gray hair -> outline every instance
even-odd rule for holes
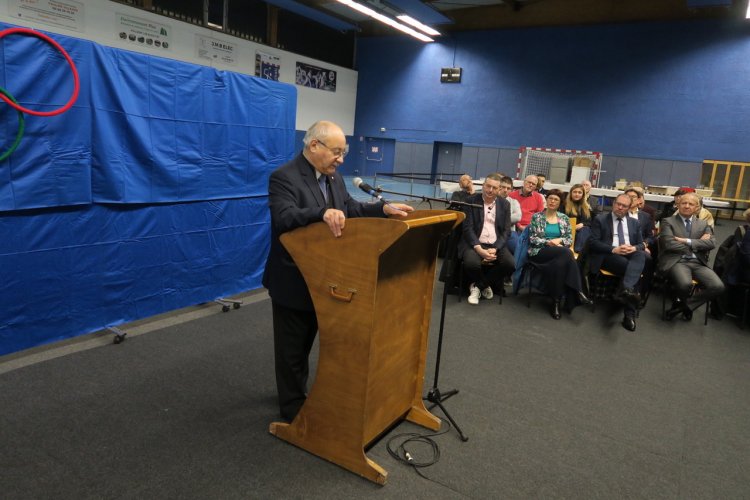
[[[305,147],[309,147],[311,140],[317,140],[324,141],[330,136],[332,132],[340,128],[334,122],[321,120],[316,122],[307,130],[303,140]]]
[[[686,197],[690,197],[699,205],[697,206],[702,206],[702,197],[700,196],[696,193],[692,192],[688,192],[683,194],[680,199],[682,201]]]

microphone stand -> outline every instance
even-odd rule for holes
[[[456,240],[459,236],[459,228],[453,228],[449,234],[446,246],[446,253],[443,262],[440,278],[443,282],[443,287],[436,359],[433,383],[427,394],[423,399],[434,404],[429,409],[438,406],[459,434],[461,440],[465,442],[468,441],[468,436],[466,436],[447,410],[442,402],[459,393],[459,389],[453,389],[445,392],[441,392],[438,386],[443,339],[447,298],[448,291],[454,287],[455,261],[458,243]],[[458,286],[462,286],[460,282]]]
[[[423,202],[427,202],[431,204],[433,201],[451,206],[465,207],[482,208],[482,205],[474,204],[455,200],[451,200],[440,198],[430,197],[422,195],[417,195],[386,190],[376,186],[375,191],[379,193],[385,193],[398,195],[419,200]]]
[[[422,399],[432,403],[431,409],[437,406],[447,418],[458,433],[462,441],[466,442],[469,438],[464,433],[445,407],[442,402],[459,393],[458,389],[449,390],[445,392],[441,392],[438,385],[444,330],[447,296],[448,292],[454,285],[454,270],[458,244],[457,239],[461,237],[458,228],[454,228],[447,236],[446,251],[439,279],[444,282],[442,297],[437,350],[433,385]],[[453,206],[483,208],[481,205],[424,196],[418,196],[375,188],[375,191],[415,198],[430,202],[434,201]]]

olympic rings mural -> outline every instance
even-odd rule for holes
[[[79,93],[80,87],[79,77],[77,69],[72,59],[65,49],[54,40],[45,34],[26,28],[10,28],[0,32],[0,39],[10,35],[18,34],[36,37],[50,44],[64,56],[71,69],[74,81],[74,87],[73,92],[66,104],[59,108],[54,110],[45,112],[28,109],[20,105],[13,96],[5,89],[0,86],[0,99],[9,105],[17,111],[19,125],[15,140],[8,150],[3,153],[0,157],[0,163],[14,152],[20,143],[25,127],[25,119],[24,114],[45,117],[55,116],[66,112],[76,101]]]

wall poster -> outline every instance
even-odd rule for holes
[[[9,13],[11,17],[27,21],[32,21],[55,27],[68,29],[79,32],[84,32],[84,4],[71,0],[10,0],[8,4]]]
[[[296,62],[296,76],[295,83],[302,86],[335,92],[336,90],[336,71],[318,67],[304,63]]]
[[[256,51],[256,55],[255,76],[274,81],[279,81],[280,73],[280,57],[258,51]]]

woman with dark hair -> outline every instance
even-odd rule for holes
[[[571,188],[565,200],[564,207],[564,213],[570,218],[576,218],[576,237],[574,245],[574,250],[578,253],[582,252],[585,244],[590,234],[590,226],[592,219],[591,211],[585,197],[585,191],[582,184],[574,184]]]
[[[561,315],[560,310],[561,303],[565,301],[565,308],[569,312],[576,306],[580,304],[590,304],[591,302],[582,292],[582,286],[580,274],[572,249],[572,235],[570,221],[567,215],[559,211],[563,194],[560,190],[552,189],[547,193],[547,205],[546,209],[533,215],[529,227],[529,240],[528,259],[542,275],[546,290],[553,299],[553,306],[551,314],[554,319],[560,319]]]

